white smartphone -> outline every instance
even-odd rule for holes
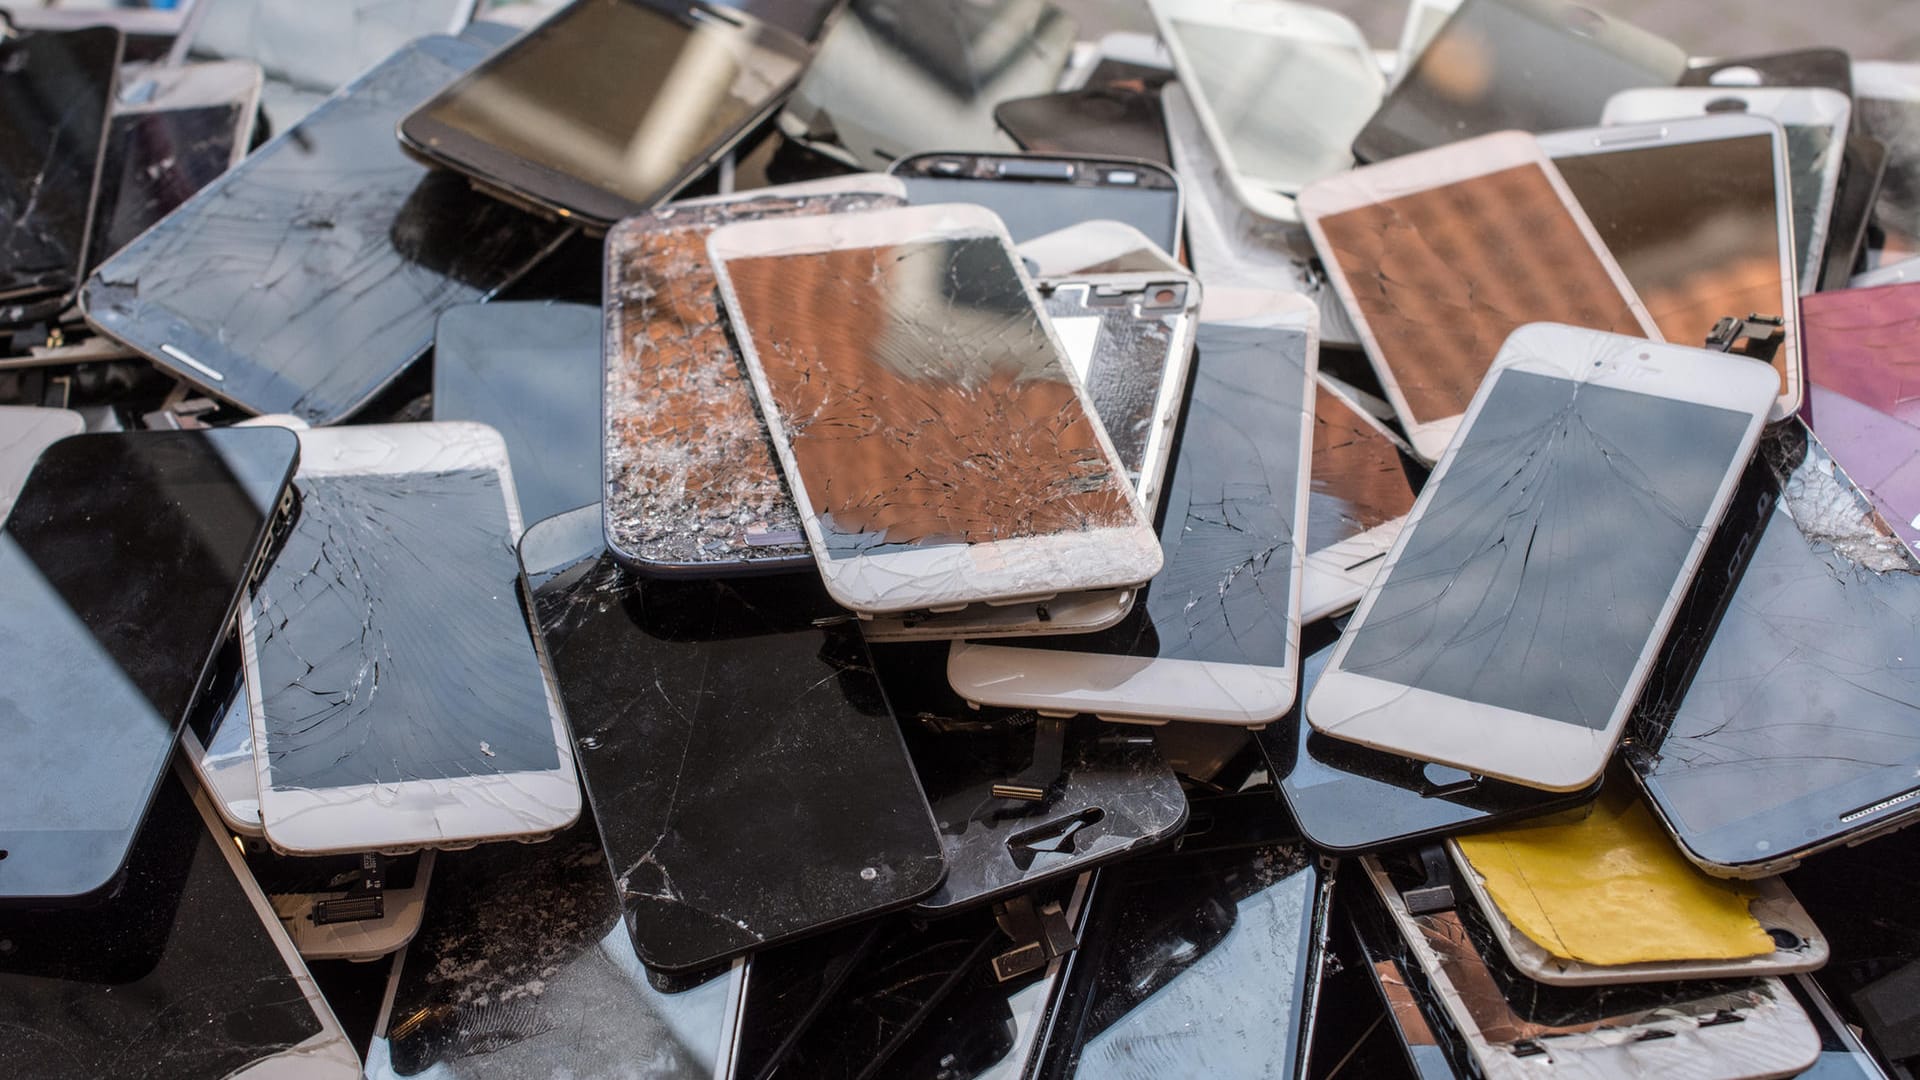
[[[1803,401],[1803,365],[1800,357],[1797,270],[1794,259],[1791,184],[1784,134],[1778,123],[1764,116],[1730,113],[1637,124],[1561,131],[1538,139],[1667,342],[1701,346],[1722,317],[1782,316],[1784,336],[1772,358],[1780,386],[1770,421],[1792,417]]]
[[[708,236],[708,250],[743,357],[826,588],[839,604],[865,615],[1043,598],[1063,592],[1137,585],[1160,571],[1160,547],[1122,466],[998,218],[980,206],[949,204],[846,215],[725,225]]]
[[[1431,462],[1444,451],[1502,342],[1525,321],[1550,321],[1659,340],[1655,325],[1615,260],[1534,137],[1520,132],[1502,132],[1400,157],[1321,181],[1300,194],[1301,211],[1331,281],[1352,316],[1369,359],[1417,455]]]
[[[1212,0],[1151,0],[1149,5],[1196,111],[1224,166],[1225,177],[1243,203],[1258,214],[1287,223],[1299,220],[1293,197],[1309,183],[1349,168],[1353,161],[1350,145],[1381,103],[1386,80],[1364,36],[1348,17],[1324,8],[1278,0],[1243,0],[1229,5]]]
[[[1419,491],[1409,470],[1410,448],[1369,413],[1348,388],[1322,374],[1317,378],[1306,541],[1308,550],[1302,579],[1301,620],[1303,625],[1347,611],[1359,602],[1404,524]]]
[[[1740,113],[1771,118],[1784,129],[1790,179],[1793,249],[1797,258],[1799,291],[1803,296],[1816,290],[1825,254],[1828,229],[1840,178],[1852,110],[1852,99],[1837,90],[1815,87],[1713,87],[1643,88],[1616,93],[1608,102],[1601,122],[1606,126],[1638,124],[1688,117]]]
[[[240,630],[262,823],[269,845],[284,854],[395,853],[505,839],[539,839],[575,821],[582,805],[567,728],[542,642],[526,621],[532,606],[514,551],[521,524],[504,442],[493,429],[476,423],[432,422],[302,430],[301,463],[295,478],[301,513],[278,558],[242,610]]]
[[[959,641],[949,651],[948,678],[955,692],[976,703],[1062,714],[1093,713],[1110,720],[1150,723],[1185,720],[1258,727],[1284,716],[1295,700],[1298,669],[1300,597],[1317,357],[1316,314],[1310,302],[1291,294],[1215,288],[1203,303],[1192,389],[1160,513],[1165,570],[1143,590],[1130,617],[1101,635],[1038,638],[1019,647]]]
[[[1509,337],[1342,638],[1305,708],[1312,727],[1330,736],[1544,790],[1572,792],[1601,775],[1682,597],[1754,447],[1778,386],[1771,368],[1747,358],[1550,324],[1530,324]]]

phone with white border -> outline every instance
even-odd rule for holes
[[[1529,324],[1508,339],[1306,703],[1312,727],[1336,738],[1544,790],[1567,792],[1590,784],[1605,767],[1683,597],[1753,451],[1778,384],[1770,368],[1751,359],[1552,324]]]

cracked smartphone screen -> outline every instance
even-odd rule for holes
[[[301,496],[300,518],[252,602],[256,661],[251,674],[265,708],[267,780],[275,789],[317,789],[551,770],[560,765],[541,667],[524,615],[499,472],[468,467],[433,473],[300,476],[295,482]]]
[[[662,570],[675,568],[724,570],[746,565],[805,567],[813,563],[804,534],[734,343],[704,240],[720,224],[769,218],[852,212],[905,205],[899,197],[874,193],[791,197],[770,196],[694,206],[669,206],[625,220],[609,231],[606,246],[605,498],[607,543],[622,559]]]
[[[1504,368],[1471,426],[1456,437],[1451,464],[1428,484],[1430,500],[1409,527],[1402,548],[1359,623],[1350,627],[1341,669],[1389,683],[1604,731],[1676,584],[1751,420],[1740,412]]]
[[[1162,402],[1163,394],[1178,394],[1179,388],[1165,386],[1168,370],[1176,366],[1175,349],[1190,348],[1191,301],[1198,297],[1191,285],[1170,279],[1167,283],[1136,287],[1115,287],[1096,282],[1053,282],[1044,287],[1046,313],[1087,393],[1096,413],[1133,485],[1143,492],[1157,488],[1172,432],[1161,428],[1159,418],[1178,416],[1178,401]],[[1149,469],[1150,447],[1156,452],[1158,468]]]
[[[193,195],[226,172],[233,160],[242,106],[233,104],[115,115],[106,149],[98,198],[100,214],[93,230],[87,265],[95,266],[117,252]]]
[[[1607,266],[1541,165],[1522,165],[1373,203],[1321,218],[1319,224],[1357,302],[1357,317],[1372,334],[1376,361],[1389,371],[1417,425],[1463,414],[1505,339],[1523,323],[1546,321],[1641,337],[1642,326]]]
[[[1306,551],[1314,553],[1405,516],[1411,509],[1418,493],[1401,450],[1375,423],[1361,415],[1347,400],[1316,379]]]
[[[1801,314],[1809,405],[1807,421],[1837,461],[1909,549],[1920,555],[1920,364],[1911,347],[1920,331],[1920,285],[1901,284],[1817,294],[1804,298]]]
[[[365,403],[429,347],[438,315],[453,305],[481,300],[518,277],[566,233],[566,227],[536,219],[472,190],[464,177],[411,162],[395,141],[394,126],[407,109],[484,55],[479,46],[432,36],[413,43],[315,110],[305,121],[257,152],[96,270],[82,298],[90,320],[177,375],[253,412],[293,414],[316,426],[339,420]]]
[[[1766,432],[1641,703],[1628,756],[1666,821],[1695,856],[1725,866],[1773,862],[1920,808],[1913,799],[1920,759],[1920,563],[1895,540],[1821,445],[1796,420]]]
[[[119,31],[97,28],[62,33],[45,32],[0,42],[0,95],[8,105],[0,115],[0,302],[62,296],[72,291],[80,276],[121,47]]]
[[[966,235],[877,246],[730,259],[725,266],[745,322],[734,329],[752,339],[829,557],[835,559],[1123,528],[1140,520],[1129,486],[1114,464],[1001,239],[991,235]]]

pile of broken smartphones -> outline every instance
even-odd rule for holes
[[[1920,1077],[1920,635],[1920,66],[1783,41],[1777,54],[1719,57],[1566,0],[1413,0],[1396,50],[1334,11],[1288,0],[190,0],[0,4],[0,1031],[0,1077],[1396,1078]]]

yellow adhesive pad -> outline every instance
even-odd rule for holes
[[[1628,784],[1609,781],[1588,817],[1577,822],[1516,828],[1460,837],[1457,844],[1503,914],[1522,934],[1558,958],[1596,965],[1619,965],[1644,962],[1736,959],[1771,954],[1776,945],[1749,910],[1755,894],[1741,883],[1709,877],[1684,858]]]

